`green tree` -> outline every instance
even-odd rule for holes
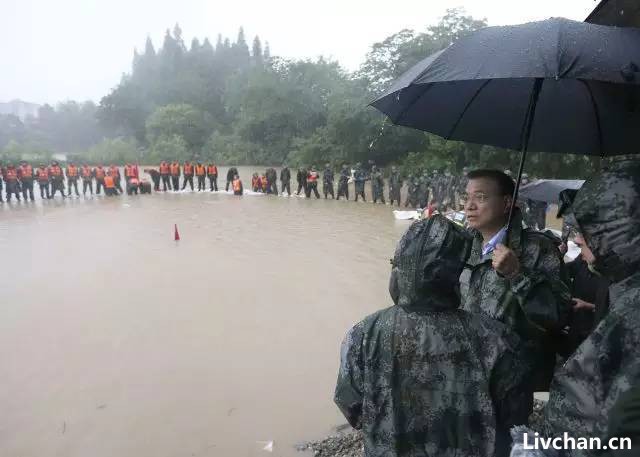
[[[83,159],[93,164],[120,164],[128,162],[139,162],[141,158],[141,152],[137,147],[136,143],[133,139],[127,138],[116,138],[112,139],[106,139],[88,149],[86,153],[82,155]]]
[[[258,65],[262,65],[263,61],[263,51],[261,42],[259,37],[257,35],[254,39],[252,49],[252,54],[253,62]]]
[[[192,155],[189,150],[187,143],[181,136],[174,134],[159,136],[155,140],[144,157],[145,162],[156,163],[165,160],[185,160],[190,159]]]
[[[179,136],[185,141],[190,152],[194,153],[199,152],[205,143],[213,126],[213,122],[211,116],[191,105],[185,104],[173,104],[157,108],[149,118],[146,123],[147,138],[150,144],[154,145],[158,139],[165,137]]]

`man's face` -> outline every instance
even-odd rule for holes
[[[592,251],[587,245],[585,240],[582,234],[577,234],[575,238],[575,243],[580,247],[581,251],[582,258],[589,264],[595,264],[595,257]]]
[[[492,180],[484,178],[470,179],[466,187],[466,199],[464,207],[469,227],[479,230],[486,228],[495,228],[505,224],[508,216],[511,202],[511,197],[500,195],[498,184]]]

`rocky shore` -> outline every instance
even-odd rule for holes
[[[363,441],[360,433],[348,426],[337,427],[334,433],[320,441],[304,443],[297,447],[298,451],[310,451],[314,457],[363,457]],[[545,403],[539,400],[534,400],[534,410],[530,418],[530,429],[539,431],[542,418],[542,409]]]

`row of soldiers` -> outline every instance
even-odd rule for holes
[[[58,192],[65,198],[65,179],[70,195],[72,190],[79,196],[78,181],[82,180],[82,191],[85,196],[88,190],[93,196],[93,181],[96,186],[96,194],[100,194],[101,189],[106,188],[105,177],[111,177],[113,181],[106,179],[110,191],[123,193],[120,170],[116,165],[90,167],[87,163],[77,167],[72,161],[64,168],[55,160],[48,166],[41,164],[36,168],[23,160],[18,167],[11,164],[3,168],[0,162],[0,203],[2,199],[2,179],[6,185],[6,200],[10,201],[13,195],[19,201],[21,193],[25,200],[34,198],[34,181],[39,184],[41,198],[51,199]],[[406,181],[407,191],[404,207],[419,208],[437,206],[441,209],[459,209],[459,196],[464,193],[468,168],[464,168],[462,176],[457,176],[447,171],[438,171],[410,173],[405,180],[396,166],[392,166],[388,179],[388,203],[401,206],[401,190]],[[315,166],[297,169],[297,195],[304,191],[307,198],[313,196],[320,198],[318,186],[322,180],[324,198],[349,199],[349,182],[354,181],[356,202],[360,198],[365,202],[365,183],[370,180],[373,203],[385,203],[385,173],[373,163],[368,171],[358,162],[353,171],[345,163],[337,175],[337,197],[335,191],[336,174],[328,162],[320,176]],[[162,161],[158,170],[144,169],[152,178],[156,191],[165,190],[185,190],[188,184],[193,191],[195,176],[199,191],[205,191],[207,177],[210,191],[218,191],[218,168],[212,161],[206,165],[199,161],[194,164],[189,161],[183,163]],[[546,203],[523,199],[519,204],[528,226],[544,230],[547,207]],[[275,168],[268,168],[264,174],[253,173],[251,190],[278,195],[277,174]],[[133,164],[125,164],[124,171],[128,194],[137,193],[140,182],[138,166]],[[291,195],[291,172],[285,163],[280,172],[281,190]],[[227,192],[238,172],[237,168],[231,167],[227,173],[226,188]],[[529,183],[529,177],[525,174],[522,181],[523,186]],[[184,181],[180,187],[180,176]],[[512,175],[507,169],[506,174]]]
[[[4,201],[2,197],[3,182],[4,182],[6,201],[10,202],[14,196],[17,201],[21,199],[34,201],[34,186],[37,182],[40,192],[41,199],[52,199],[58,192],[65,198],[75,191],[75,195],[79,197],[78,181],[82,181],[83,196],[88,190],[92,196],[94,192],[94,180],[96,185],[96,194],[100,194],[102,189],[108,194],[122,193],[121,176],[119,167],[112,165],[108,167],[101,165],[94,167],[85,164],[78,166],[70,161],[64,168],[56,161],[52,161],[49,166],[43,163],[36,167],[23,160],[18,166],[11,163],[4,167],[0,162],[0,202]],[[138,166],[128,163],[124,168],[125,177],[128,193],[136,193],[140,184]],[[65,194],[65,181],[69,191]]]
[[[345,163],[338,174],[337,197],[334,192],[335,180],[335,174],[331,165],[327,163],[322,174],[323,191],[325,199],[330,196],[338,200],[342,197],[349,200],[349,182],[353,181],[355,189],[355,201],[361,199],[366,202],[365,189],[365,183],[370,180],[373,203],[386,203],[385,196],[385,178],[383,170],[372,164],[370,170],[366,170],[359,162],[352,171]],[[454,176],[448,172],[443,173],[435,171],[430,174],[426,172],[421,174],[409,175],[406,181],[408,189],[404,207],[425,208],[429,205],[429,196],[442,204],[454,207],[456,202],[456,196],[461,194],[465,184],[463,179]],[[297,173],[298,195],[304,190],[308,198],[313,192],[318,199],[317,184],[320,176],[315,167],[309,169],[299,168]],[[401,198],[401,189],[405,183],[405,179],[396,166],[392,166],[388,179],[388,199],[390,204],[402,205]],[[286,165],[283,170],[286,176],[286,181],[291,178]]]

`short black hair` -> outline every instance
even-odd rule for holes
[[[515,189],[515,184],[514,180],[502,171],[493,169],[479,169],[471,171],[467,174],[467,178],[470,180],[482,178],[492,180],[497,184],[500,194],[504,196],[513,196]]]

